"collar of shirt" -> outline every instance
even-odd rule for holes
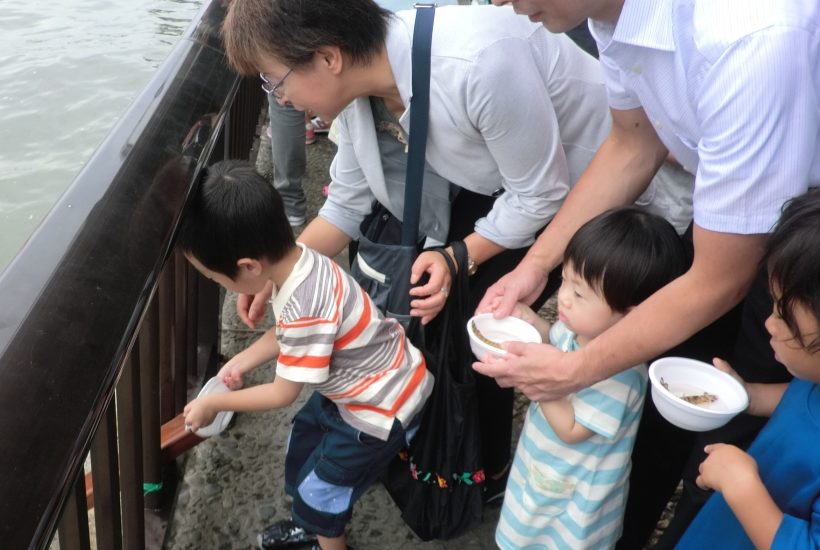
[[[612,42],[617,42],[665,51],[674,51],[675,47],[672,23],[673,19],[672,14],[675,0],[626,0],[616,24],[590,19],[590,30],[597,42],[602,53],[609,47]]]
[[[388,60],[398,90],[406,109],[398,121],[407,132],[409,126],[409,107],[412,94],[412,37],[415,9],[398,16],[394,14],[390,21],[385,43]]]
[[[281,288],[276,289],[274,284],[273,294],[270,300],[274,314],[277,321],[281,319],[281,314],[283,309],[296,289],[312,271],[314,259],[306,247],[303,243],[297,242],[296,245],[300,248],[302,252],[300,257],[294,266],[290,274],[283,284]]]

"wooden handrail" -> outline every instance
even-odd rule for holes
[[[163,463],[170,463],[183,453],[205,440],[192,432],[185,430],[184,414],[180,414],[162,425],[161,430],[161,456]],[[94,499],[92,477],[91,472],[85,474],[85,489],[88,510],[94,508]]]

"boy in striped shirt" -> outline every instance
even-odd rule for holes
[[[422,353],[411,344],[397,321],[382,316],[363,289],[333,261],[295,241],[279,194],[248,162],[224,161],[212,166],[188,213],[180,233],[179,244],[196,270],[230,291],[255,295],[271,280],[275,289],[272,304],[277,324],[222,367],[218,375],[233,392],[206,395],[185,406],[185,422],[194,430],[211,423],[219,410],[250,412],[285,407],[293,403],[306,383],[316,390],[294,419],[286,456],[286,492],[293,497],[293,520],[298,528],[317,535],[321,549],[346,548],[344,530],[354,503],[404,445],[418,423],[421,409],[432,389],[433,376],[427,371]],[[242,374],[276,358],[275,381],[242,390]]]

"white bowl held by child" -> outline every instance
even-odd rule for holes
[[[652,399],[657,409],[666,420],[678,427],[692,431],[708,431],[722,426],[739,413],[748,408],[748,396],[742,384],[732,376],[707,363],[691,359],[678,357],[666,357],[654,361],[649,368]]]
[[[233,411],[219,411],[211,424],[202,427],[195,431],[196,436],[205,438],[210,437],[219,433],[227,427],[233,415]],[[223,393],[232,391],[222,382],[221,379],[215,376],[208,380],[198,394],[198,398],[211,393]]]
[[[537,330],[530,324],[516,317],[511,316],[501,319],[495,319],[492,313],[484,313],[472,317],[467,323],[467,331],[469,336],[471,349],[473,353],[478,359],[482,359],[488,354],[501,357],[506,353],[500,346],[501,342],[516,341],[532,343],[541,343],[542,339]]]

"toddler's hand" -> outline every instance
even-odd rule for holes
[[[237,356],[226,363],[218,372],[217,376],[229,389],[234,390],[242,388],[244,384],[243,379],[244,370]]]
[[[186,405],[184,409],[185,427],[187,431],[195,431],[212,423],[214,420],[218,411],[211,408],[208,404],[207,396],[195,399]]]
[[[520,319],[528,323],[529,324],[533,325],[539,317],[530,307],[522,302],[518,302],[514,307],[511,315]]]
[[[704,489],[712,489],[722,492],[729,488],[743,486],[751,481],[760,482],[757,465],[754,459],[744,451],[733,445],[719,443],[707,445],[704,449],[708,456],[699,467],[699,475],[696,480],[697,485]]]
[[[539,316],[526,304],[522,302],[517,302],[509,315],[523,320],[529,324],[533,324],[535,319]],[[489,303],[489,312],[493,312],[501,305],[502,299],[501,297],[494,297]]]

